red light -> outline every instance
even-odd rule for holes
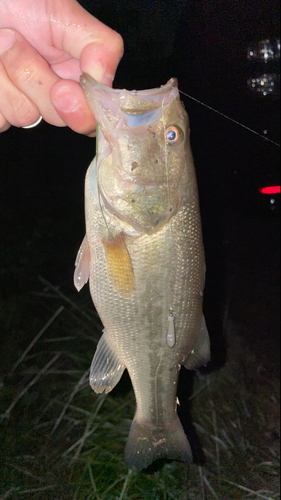
[[[263,194],[267,194],[271,195],[272,194],[276,194],[280,193],[280,185],[278,186],[272,186],[264,187],[259,189],[259,192]]]

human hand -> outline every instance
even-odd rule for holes
[[[76,132],[91,135],[95,129],[95,120],[86,103],[83,92],[78,82],[82,72],[87,72],[98,81],[111,86],[117,66],[123,54],[123,44],[121,36],[99,21],[85,10],[74,0],[0,0],[0,133],[12,126],[21,127],[34,123],[41,115],[46,122],[59,127],[68,126]]]

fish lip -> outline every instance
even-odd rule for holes
[[[177,78],[172,78],[165,84],[159,87],[143,90],[138,90],[116,89],[112,88],[98,82],[92,77],[87,73],[83,73],[80,78],[80,86],[84,89],[87,84],[89,84],[96,87],[97,90],[101,90],[107,93],[118,94],[121,92],[123,93],[130,94],[133,96],[137,94],[141,96],[149,95],[153,97],[154,96],[164,94],[169,90],[173,88],[178,88],[178,82]]]
[[[171,78],[166,84],[156,88],[141,90],[114,89],[96,81],[87,73],[83,73],[80,78],[80,85],[82,88],[89,106],[93,112],[94,102],[96,99],[101,100],[109,98],[114,102],[114,106],[127,115],[142,115],[154,110],[161,108],[163,104],[178,98],[178,82],[176,78]]]

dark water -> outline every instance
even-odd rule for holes
[[[183,100],[190,117],[192,133],[191,138],[198,179],[207,265],[207,278],[205,298],[205,312],[213,344],[213,366],[220,366],[225,358],[222,335],[231,329],[231,334],[242,336],[261,360],[266,369],[279,374],[279,231],[279,210],[271,211],[268,200],[263,204],[257,189],[263,185],[279,183],[279,149],[197,103],[183,96]],[[125,39],[125,54],[117,73],[115,86],[126,88],[147,88],[161,85],[174,75],[178,78],[180,89],[261,133],[266,129],[267,136],[276,141],[279,136],[279,121],[278,100],[257,98],[248,91],[246,81],[249,70],[246,60],[246,47],[254,39],[279,36],[278,3],[274,1],[221,2],[200,1],[188,2],[144,1],[120,2],[112,1],[82,3],[100,19],[119,31]],[[95,140],[77,135],[69,129],[59,129],[42,122],[36,129],[26,130],[12,128],[0,136],[1,245],[0,250],[2,307],[6,308],[18,293],[29,292],[39,273],[55,284],[71,283],[75,256],[84,234],[83,197],[83,185],[86,168],[95,154]]]

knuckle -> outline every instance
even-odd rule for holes
[[[37,88],[39,84],[42,85],[42,80],[46,79],[46,75],[48,75],[49,66],[47,62],[41,59],[41,57],[36,54],[28,56],[15,67],[9,69],[10,78],[15,85],[20,88],[25,89],[30,92]]]
[[[31,64],[26,64],[25,67],[21,66],[17,67],[14,74],[13,79],[14,83],[18,85],[24,86],[33,82],[34,78],[34,69]]]
[[[25,98],[20,98],[14,105],[14,120],[13,125],[20,127],[26,126],[34,123],[39,116],[39,112],[35,105]]]

